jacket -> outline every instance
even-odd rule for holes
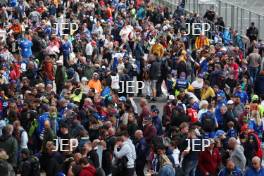
[[[245,173],[245,176],[263,176],[264,174],[264,168],[261,167],[259,171],[257,171],[253,168],[251,167],[247,169]]]
[[[244,169],[245,171],[246,159],[246,158],[244,154],[244,148],[242,146],[238,145],[232,152],[230,155],[230,158],[234,161],[235,165],[243,171]]]
[[[212,175],[217,175],[217,170],[221,163],[221,157],[218,149],[216,148],[215,147],[212,151],[212,155],[211,152],[208,150],[206,150],[200,153],[198,164],[198,167],[200,171],[204,176],[206,172],[209,172],[211,176]]]
[[[219,172],[218,176],[230,176],[228,175],[237,176],[243,176],[243,174],[241,170],[239,168],[235,167],[235,168],[232,172],[231,170],[231,174],[227,172],[229,171],[225,168],[224,168]]]
[[[209,46],[209,39],[207,37],[204,39],[199,38],[201,37],[197,37],[195,41],[195,45],[196,49],[199,49],[204,47],[205,46]]]
[[[17,163],[17,155],[16,155],[18,151],[18,145],[17,141],[14,137],[10,136],[8,136],[2,135],[0,138],[0,148],[4,149],[9,156],[9,159],[7,161],[14,167],[16,167]]]
[[[81,171],[79,175],[80,176],[96,176],[96,171],[95,167],[89,164],[90,165],[85,166]]]
[[[173,166],[169,164],[165,164],[165,165],[161,167],[159,171],[158,176],[175,176],[175,172],[173,167],[171,167]]]
[[[128,159],[127,164],[127,168],[134,168],[134,164],[136,157],[136,152],[135,147],[131,140],[129,139],[127,140],[123,143],[123,145],[119,151],[117,151],[117,147],[114,148],[114,153],[115,157],[119,159],[123,157],[124,155]]]

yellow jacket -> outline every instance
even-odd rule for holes
[[[210,87],[206,89],[204,87],[201,92],[201,100],[205,100],[209,98],[210,97],[215,97],[215,93],[213,89]]]

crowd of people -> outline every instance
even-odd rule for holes
[[[42,172],[49,176],[135,176],[217,176],[264,176],[264,170],[261,164],[263,155],[262,148],[264,125],[264,42],[259,39],[259,31],[252,22],[245,35],[225,25],[222,17],[218,16],[213,9],[208,10],[203,16],[185,11],[185,0],[180,1],[175,11],[170,11],[168,7],[157,5],[153,1],[133,0],[9,0],[1,1],[0,12],[0,176],[12,176],[18,174],[22,176],[39,176]],[[212,26],[209,32],[197,29],[205,22]],[[190,33],[193,27],[196,34]]]

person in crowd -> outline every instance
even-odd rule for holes
[[[12,136],[14,130],[12,125],[8,125],[4,127],[2,131],[2,136],[0,138],[0,148],[7,152],[9,156],[7,160],[12,166],[14,168],[18,167],[17,166],[17,160],[18,144],[17,140]]]
[[[228,141],[228,145],[230,149],[230,156],[231,160],[235,163],[235,165],[243,171],[245,170],[246,162],[246,158],[244,154],[244,148],[239,144],[238,143],[236,139],[237,138],[231,137]]]
[[[206,148],[205,151],[201,152],[199,158],[198,165],[198,169],[202,176],[203,175],[217,175],[219,169],[221,164],[221,157],[218,148],[215,147],[215,141],[212,139],[211,138],[209,147]]]
[[[245,173],[245,176],[248,176],[253,175],[251,176],[258,175],[262,175],[264,174],[264,170],[262,166],[261,165],[261,159],[258,157],[256,156],[252,158],[252,162],[250,163],[252,163],[252,167],[248,168]]]
[[[149,147],[145,139],[142,131],[141,130],[137,130],[135,133],[135,136],[136,142],[135,146],[137,157],[135,161],[136,173],[139,176],[144,176],[144,170],[147,159],[148,154],[149,150]]]
[[[36,157],[31,155],[29,150],[27,149],[22,149],[21,154],[21,158],[22,162],[20,168],[21,166],[21,175],[26,176],[31,176],[29,175],[36,176],[40,176],[40,166],[39,159]]]
[[[115,145],[114,152],[114,156],[116,160],[124,158],[124,156],[127,161],[126,166],[123,168],[121,168],[123,172],[122,173],[129,176],[133,176],[135,171],[135,167],[136,153],[135,147],[131,140],[128,138],[128,134],[127,131],[123,131],[125,132],[121,132],[120,138],[117,140]],[[120,148],[119,152],[118,149],[118,148]]]
[[[228,159],[225,167],[222,169],[221,170],[218,175],[221,176],[226,176],[231,175],[242,176],[243,174],[243,172],[237,167],[236,166],[234,162],[233,163],[232,159]]]
[[[229,27],[228,23],[212,9],[206,10],[204,16],[195,12],[186,13],[187,1],[180,1],[174,12],[165,4],[149,1],[104,1],[100,0],[86,1],[69,0],[35,1],[11,0],[0,2],[0,152],[3,156],[0,160],[3,173],[12,172],[23,175],[35,173],[38,157],[40,164],[40,170],[49,176],[64,175],[99,175],[103,172],[107,175],[142,175],[146,172],[159,175],[216,175],[220,170],[220,175],[243,174],[259,173],[262,169],[256,164],[256,157],[262,158],[263,122],[263,65],[264,47],[260,32],[253,22],[245,34]],[[188,148],[188,140],[195,141],[213,138],[216,142],[200,152]],[[209,23],[212,28],[208,31],[199,30],[199,23]],[[211,163],[205,163],[208,157]],[[194,33],[198,36],[187,35]]]

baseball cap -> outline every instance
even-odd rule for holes
[[[227,103],[227,105],[231,105],[234,104],[233,100],[229,100]]]
[[[225,135],[225,132],[222,130],[217,130],[215,134],[215,138],[219,138],[221,135]]]

